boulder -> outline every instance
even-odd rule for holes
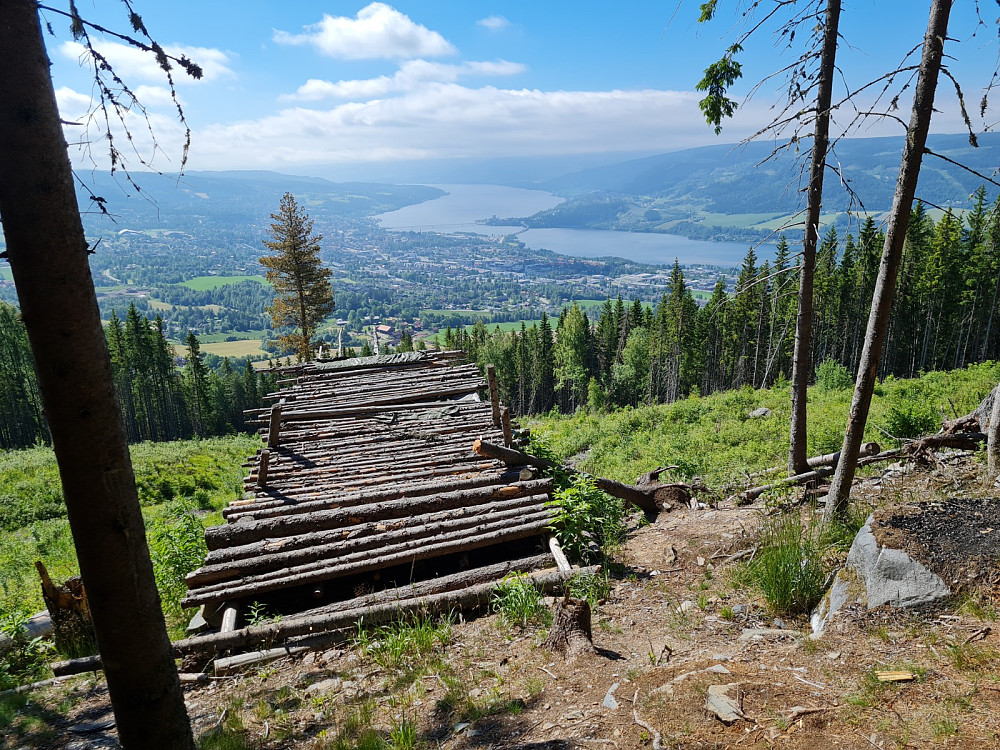
[[[942,578],[902,550],[880,545],[872,532],[873,516],[869,518],[853,541],[844,568],[838,572],[832,585],[812,615],[811,622],[814,637],[819,637],[832,618],[849,603],[857,602],[869,609],[886,604],[899,607],[909,607],[932,602],[950,596],[952,591]]]

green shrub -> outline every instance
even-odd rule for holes
[[[587,600],[592,610],[596,609],[600,602],[607,599],[611,590],[611,583],[607,571],[602,569],[598,574],[576,574],[568,582],[569,595],[575,598]]]
[[[178,502],[169,507],[162,518],[149,523],[147,534],[157,588],[165,611],[180,613],[180,600],[186,594],[185,576],[202,564],[207,553],[203,524],[186,503]]]
[[[893,437],[902,439],[919,437],[937,431],[941,423],[941,417],[929,406],[923,402],[910,402],[891,407],[886,416],[884,428]]]
[[[40,679],[48,672],[48,664],[52,649],[51,643],[41,638],[28,638],[24,627],[27,621],[27,615],[22,612],[14,612],[0,619],[0,634],[11,638],[11,644],[7,651],[0,655],[0,691],[5,690]]]
[[[499,612],[503,620],[508,626],[525,628],[532,623],[548,625],[551,620],[551,612],[542,604],[541,594],[530,579],[523,575],[512,574],[505,577],[493,594],[493,609]]]
[[[817,529],[811,526],[803,530],[798,512],[791,512],[768,521],[763,527],[757,553],[752,560],[732,577],[734,584],[752,586],[762,595],[770,611],[777,615],[805,614],[812,610],[824,594],[827,572],[822,559]]]
[[[828,358],[819,364],[816,368],[816,379],[815,386],[818,391],[825,392],[843,390],[854,387],[854,382],[848,370],[842,365],[832,359]]]
[[[604,560],[613,548],[624,542],[626,532],[624,507],[621,501],[598,490],[591,479],[578,474],[567,486],[555,490],[551,504],[557,511],[553,524],[557,538],[569,557],[583,564],[590,564]]]

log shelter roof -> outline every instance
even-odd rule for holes
[[[311,603],[291,616],[314,616],[325,611],[346,611],[395,602],[401,610],[418,598],[471,586],[489,589],[509,573],[538,571],[556,564],[544,539],[553,520],[551,480],[538,477],[537,471],[477,455],[472,446],[477,438],[510,446],[517,439],[497,402],[489,397],[490,386],[474,365],[461,364],[459,352],[418,352],[304,364],[279,369],[281,390],[270,396],[275,405],[256,413],[263,445],[249,462],[243,497],[224,509],[225,524],[205,530],[208,553],[203,566],[188,575],[185,606],[205,605],[206,610],[288,594]]]

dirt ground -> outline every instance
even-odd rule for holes
[[[204,747],[304,748],[363,747],[365,725],[389,746],[443,748],[809,748],[994,748],[1000,746],[1000,653],[991,599],[969,595],[934,611],[848,610],[817,640],[810,639],[807,619],[774,619],[751,591],[734,589],[726,577],[735,555],[754,546],[754,531],[769,511],[765,506],[737,508],[722,502],[717,508],[672,510],[650,525],[636,524],[618,558],[611,593],[592,615],[595,652],[567,660],[544,649],[544,631],[507,627],[495,613],[453,623],[448,642],[418,670],[380,666],[351,646],[301,655],[256,667],[241,676],[185,687],[189,713]],[[103,681],[92,676],[74,679],[33,694],[0,742],[0,747],[88,748],[117,746]],[[902,507],[950,498],[982,498],[995,494],[972,455],[944,458],[932,469],[891,468],[863,482],[855,494],[877,507]],[[705,709],[710,686],[726,685],[740,717],[728,725]],[[879,682],[876,671],[909,672],[908,682]],[[960,505],[974,514],[974,502]]]

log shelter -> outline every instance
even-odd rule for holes
[[[508,574],[518,572],[564,580],[568,567],[550,536],[552,483],[533,467],[515,466],[474,453],[473,442],[480,439],[511,446],[521,434],[507,426],[488,382],[474,365],[461,364],[461,352],[430,351],[307,363],[278,369],[281,389],[268,397],[274,405],[250,413],[260,427],[262,446],[248,463],[243,496],[224,509],[225,524],[205,530],[208,553],[203,565],[188,575],[185,607],[203,606],[207,620],[225,617],[223,631],[238,628],[235,612],[255,601],[265,602],[287,620],[396,605],[401,613],[439,595],[446,598],[465,588],[489,592]]]

